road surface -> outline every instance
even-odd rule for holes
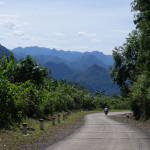
[[[86,116],[85,117],[85,123],[82,127],[77,130],[70,136],[69,136],[63,140],[56,143],[47,148],[46,150],[150,150],[150,136],[139,129],[120,122],[115,121],[104,115],[104,113],[93,113],[95,114],[90,114]],[[117,114],[126,113],[124,112],[114,112],[107,114],[109,115],[113,115]]]

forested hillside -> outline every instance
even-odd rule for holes
[[[110,55],[104,55],[103,53],[95,51],[91,52],[84,52],[84,53],[72,51],[65,51],[61,50],[59,51],[55,49],[51,49],[38,47],[28,47],[24,48],[18,47],[12,51],[17,58],[22,58],[27,56],[28,55],[32,56],[36,62],[46,67],[46,68],[51,70],[51,77],[53,77],[59,80],[65,80],[74,82],[78,82],[84,86],[90,92],[95,94],[96,90],[101,90],[101,87],[104,86],[107,94],[111,95],[116,94],[120,92],[119,88],[113,83],[112,83],[108,73],[110,71],[109,68],[113,63],[112,56]],[[95,68],[95,71],[93,73],[93,77],[92,79],[90,74],[91,72],[88,68],[92,67],[96,63],[100,68]],[[83,81],[83,76],[85,73],[86,70],[86,80],[84,79]],[[109,80],[104,80],[103,81],[104,77],[108,79],[109,77]],[[96,69],[98,69],[99,75],[97,72],[96,74]],[[107,73],[103,73],[104,68]]]
[[[6,48],[4,46],[0,45],[0,57],[4,56],[5,55],[10,55],[10,51]]]
[[[97,57],[97,59],[98,59],[108,66],[112,66],[113,64],[113,62],[112,55],[105,55],[101,52],[96,51],[90,52],[85,52],[83,53],[75,51],[68,51],[52,49],[42,47],[38,47],[37,46],[33,47],[24,47],[26,48],[19,47],[12,50],[12,52],[18,56],[20,58],[27,57],[25,56],[29,55],[33,57],[42,56],[48,58],[47,56],[55,57],[60,58],[69,62],[74,62],[79,60],[77,59],[79,59],[84,56],[89,55],[93,55]],[[45,63],[40,63],[43,64]]]
[[[94,64],[98,64],[97,65],[104,68],[108,70],[108,65],[105,64],[95,56],[90,54],[91,55],[87,55],[83,56],[76,61],[68,65],[71,67],[77,70],[82,71],[86,70],[87,68]]]
[[[69,68],[69,66],[68,66],[64,63],[63,62],[56,64],[58,63],[49,62],[44,65],[47,69],[50,69],[52,73],[51,77],[58,79],[59,80],[68,78],[66,77],[69,76],[75,73],[76,72],[72,70],[74,69]]]
[[[105,68],[101,67],[96,64],[93,64],[84,71],[80,73],[75,74],[68,79],[70,81],[74,81],[79,83],[85,87],[87,90],[88,88],[90,92],[95,93],[96,91],[97,90],[102,91],[106,91],[105,93],[106,95],[110,95],[119,94],[120,92],[120,91],[117,85],[115,85],[112,81],[112,80],[108,74],[108,72]]]
[[[150,119],[150,1],[148,0],[145,1],[141,0],[134,0],[132,4],[131,3],[132,9],[135,13],[135,17],[134,22],[136,26],[136,30],[132,31],[127,38],[126,42],[121,46],[114,49],[113,54],[114,61],[114,65],[111,71],[111,77],[112,75],[114,81],[120,86],[122,93],[123,96],[130,99],[131,101],[131,108],[133,111],[134,117],[137,119]]]
[[[89,93],[85,90],[77,83],[69,83],[64,80],[60,81],[53,78],[49,78],[48,75],[51,72],[45,68],[40,66],[29,56],[18,61],[18,62],[14,60],[13,54],[10,54],[10,56],[4,55],[0,60],[0,95],[1,93],[0,100],[0,128],[6,128],[17,125],[25,118],[36,118],[34,119],[44,118],[57,112],[67,111],[77,109],[84,109],[88,110],[99,109],[103,109],[106,104],[113,109],[123,108],[128,108],[128,101],[120,100],[119,105],[117,104],[118,99],[114,97],[110,99],[108,96],[102,96],[100,90],[95,96]]]

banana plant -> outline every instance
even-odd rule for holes
[[[6,75],[9,68],[11,68],[11,67],[14,63],[14,57],[12,53],[11,52],[10,56],[6,56],[8,55],[2,57],[1,59],[0,57],[0,72],[1,76]]]
[[[96,90],[96,95],[99,97],[106,96],[104,93],[107,91],[102,91]]]

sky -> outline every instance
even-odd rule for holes
[[[11,50],[17,47],[39,46],[40,47],[55,48],[59,50],[65,50],[85,52],[86,51],[99,51],[105,54],[112,54],[112,50],[117,46],[121,46],[125,41],[131,31],[135,29],[135,26],[133,22],[134,18],[133,12],[131,12],[131,8],[130,4],[133,0],[0,0],[0,44]]]

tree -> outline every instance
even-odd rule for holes
[[[131,100],[131,108],[133,111],[134,117],[137,119],[143,118],[145,119],[149,119],[150,117],[150,99],[149,95],[150,91],[149,89],[150,83],[150,1],[148,0],[133,0],[135,1],[131,4],[132,6],[132,10],[136,12],[134,22],[136,25],[137,30],[132,32],[127,39],[125,44],[119,48],[115,48],[113,52],[114,63],[114,67],[111,69],[111,73],[110,73],[113,78],[114,81],[117,82],[121,89],[125,97],[126,96],[130,96]]]
[[[150,71],[150,1],[148,0],[134,0],[132,4],[131,3],[132,9],[132,11],[136,12],[135,17],[134,23],[136,24],[136,28],[140,31],[140,44],[141,48],[140,46],[139,56],[139,60],[141,64],[141,66],[143,66],[145,70],[146,70]]]
[[[9,69],[11,69],[11,67],[15,64],[14,57],[12,53],[10,53],[10,56],[6,55],[0,58],[0,72],[1,76],[6,75],[7,74]]]
[[[21,121],[22,117],[22,109],[24,105],[23,104],[19,97],[18,91],[18,87],[14,84],[11,83],[6,79],[2,77],[0,79],[0,123],[0,128],[6,127],[6,129],[9,125],[13,125],[13,124]]]
[[[135,18],[134,23],[135,23],[137,28],[139,29],[150,33],[150,1],[148,0],[135,0],[131,3],[132,9],[132,11],[137,12],[139,12],[135,14]]]
[[[47,72],[46,68],[38,66],[34,60],[29,56],[25,57],[27,58],[22,59],[17,63],[12,63],[8,65],[7,64],[6,71],[2,74],[5,76],[6,76],[9,81],[13,83],[22,82],[26,82],[27,80],[31,80],[31,82],[35,83],[37,85],[43,84],[45,76],[46,77],[48,73],[48,70]]]
[[[111,70],[110,74],[113,79],[113,81],[117,83],[120,87],[124,95],[125,93],[125,95],[130,91],[130,87],[135,80],[136,82],[136,74],[140,73],[139,72],[138,67],[136,67],[140,65],[138,58],[139,48],[140,47],[139,42],[139,32],[135,30],[135,31],[132,32],[126,40],[126,43],[122,44],[124,45],[117,48],[117,47],[113,50],[113,54],[114,64],[113,68],[111,68]]]

